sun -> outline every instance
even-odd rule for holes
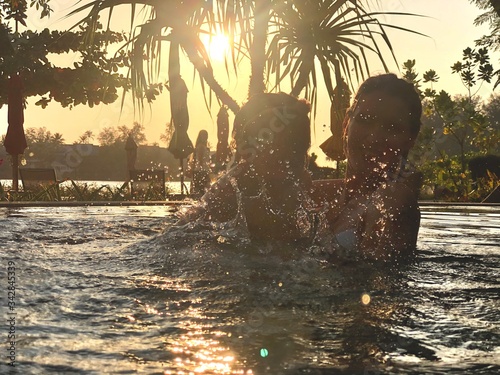
[[[227,56],[230,46],[229,40],[227,36],[219,33],[211,36],[206,36],[204,43],[211,59],[222,61]]]

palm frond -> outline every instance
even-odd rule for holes
[[[267,55],[268,61],[268,74],[273,74],[276,88],[285,77],[290,76],[294,85],[291,93],[296,94],[305,89],[306,97],[312,101],[310,85],[315,81],[306,79],[307,75],[316,76],[315,60],[319,63],[325,85],[330,96],[333,95],[333,83],[331,72],[335,72],[336,82],[342,77],[352,86],[370,74],[370,66],[367,52],[375,55],[385,70],[390,70],[382,47],[388,51],[396,66],[398,66],[394,50],[386,31],[387,28],[413,33],[422,36],[426,35],[401,26],[379,22],[379,16],[419,16],[411,13],[395,12],[371,12],[358,1],[334,1],[322,0],[310,1],[306,0],[288,3],[275,8],[276,16],[273,20],[271,38]],[[336,71],[341,69],[341,75]]]

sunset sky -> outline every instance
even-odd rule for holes
[[[463,49],[474,46],[474,40],[488,32],[487,27],[473,27],[473,20],[481,12],[467,0],[380,0],[381,10],[387,11],[415,13],[429,17],[404,17],[388,16],[382,20],[388,23],[400,25],[427,34],[428,38],[393,30],[390,34],[399,64],[409,59],[416,59],[417,69],[421,76],[428,69],[436,70],[441,79],[434,88],[447,90],[450,94],[466,94],[465,90],[456,74],[451,74],[450,66],[461,59]],[[91,130],[96,137],[104,127],[123,125],[131,126],[134,120],[145,125],[148,143],[158,142],[161,146],[166,146],[158,139],[170,117],[168,106],[168,94],[163,94],[154,104],[141,115],[134,112],[131,101],[127,101],[123,111],[120,110],[120,102],[106,106],[101,105],[92,109],[81,106],[70,109],[61,108],[59,104],[53,102],[45,109],[35,106],[31,99],[25,114],[25,128],[34,127],[45,127],[52,132],[61,132],[66,142],[71,143],[87,130]],[[189,134],[193,142],[199,130],[205,128],[210,134],[209,142],[215,147],[216,141],[216,115],[219,107],[214,104],[212,118],[207,112],[197,78],[193,79],[193,68],[187,63],[182,69],[182,74],[190,91],[188,102],[191,120]],[[74,1],[54,0],[50,3],[56,12],[49,20],[30,19],[28,26],[32,28],[41,28],[46,27],[64,29],[69,25],[74,23],[78,19],[64,20],[63,16],[73,9]],[[320,87],[320,98],[316,117],[312,151],[320,153],[317,147],[330,135],[328,126],[322,126],[329,123],[329,106],[327,98]],[[249,75],[240,73],[238,82],[234,77],[228,82],[223,66],[214,66],[216,76],[231,95],[240,103],[244,102],[248,81],[241,79]],[[5,134],[7,127],[7,109],[5,105],[0,111],[0,134]],[[479,93],[486,98],[492,93],[492,85],[484,85]],[[129,20],[129,8],[123,8],[123,18]],[[498,54],[492,58],[494,67],[498,68]],[[391,68],[394,73],[399,74],[397,65],[393,64]],[[382,73],[382,70],[373,69],[372,74]]]

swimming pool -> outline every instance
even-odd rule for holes
[[[303,249],[286,249],[269,246],[256,247],[243,240],[229,228],[186,228],[164,232],[174,222],[173,207],[143,207],[62,207],[0,208],[1,232],[1,309],[5,324],[2,333],[3,350],[0,373],[39,374],[55,373],[72,374],[346,374],[457,373],[470,372],[487,374],[500,372],[500,207],[475,206],[459,207],[424,206],[416,263],[384,270],[360,265],[328,265],[304,253]],[[15,368],[10,367],[8,333],[15,331]],[[15,274],[15,298],[8,294],[8,277]],[[8,301],[16,303],[12,310]]]

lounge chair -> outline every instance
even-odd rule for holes
[[[23,194],[28,196],[30,200],[61,200],[61,197],[59,189],[59,184],[62,182],[57,180],[56,173],[53,168],[20,168],[19,171],[23,187]]]

